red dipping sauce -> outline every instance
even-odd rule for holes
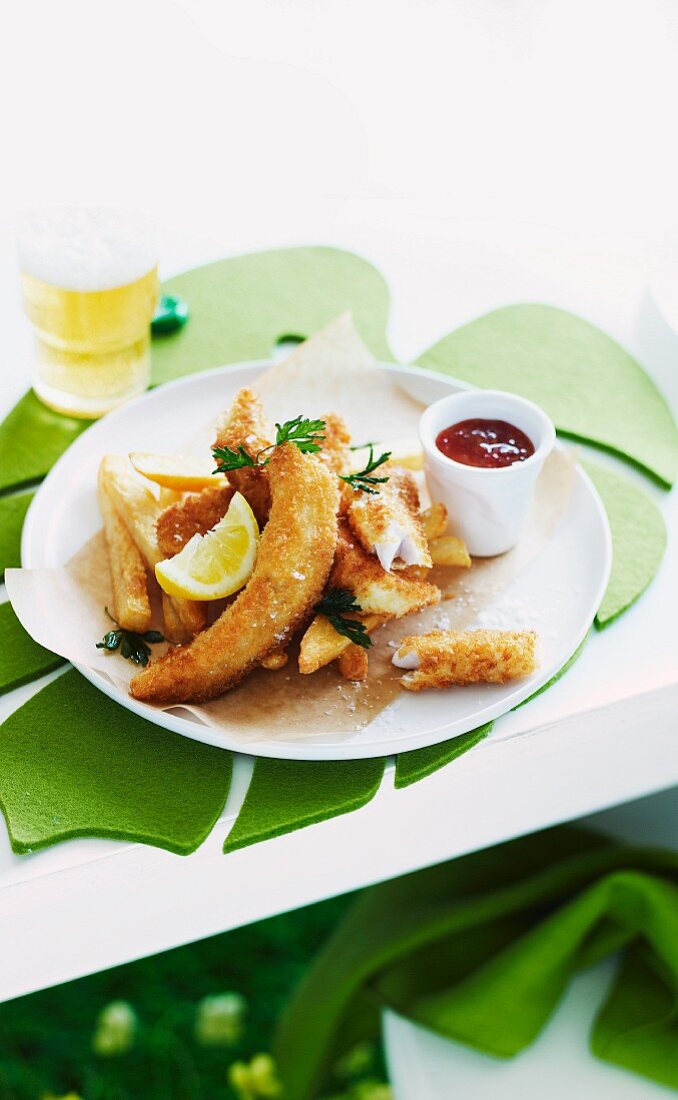
[[[436,447],[447,457],[457,462],[471,466],[489,468],[501,468],[524,461],[535,453],[534,444],[525,433],[514,425],[502,420],[480,419],[467,419],[450,426],[440,431],[436,438]]]

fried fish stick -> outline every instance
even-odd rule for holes
[[[341,415],[334,413],[327,413],[322,418],[326,424],[323,433],[325,437],[318,456],[327,466],[337,474],[347,473],[351,465],[350,434],[345,421]]]
[[[330,579],[330,587],[345,589],[353,593],[362,612],[397,618],[438,603],[442,597],[438,587],[423,579],[409,575],[405,572],[389,572],[380,563],[376,556],[367,552],[354,536],[352,530],[344,520],[340,520],[336,553]]]
[[[261,537],[254,573],[245,587],[215,623],[186,646],[175,648],[134,677],[130,686],[133,697],[158,704],[208,701],[237,684],[270,653],[286,643],[321,597],[332,565],[336,543],[338,492],[336,479],[314,455],[304,454],[292,443],[277,447],[268,466],[271,495],[270,517]]]
[[[106,455],[101,463],[100,474],[106,485],[107,490],[137,547],[151,572],[163,557],[157,541],[156,525],[160,512],[160,507],[150,491],[131,474],[128,457],[116,455]],[[207,604],[169,596],[169,612],[165,616],[165,634],[170,641],[183,643],[190,640],[194,635],[205,627],[207,620]],[[168,612],[168,602],[163,600],[164,610]]]
[[[158,517],[156,524],[156,535],[159,548],[164,558],[169,558],[178,554],[195,534],[203,535],[212,529],[226,513],[235,490],[229,485],[216,485],[199,492],[188,496],[184,499],[165,508]]]
[[[266,419],[260,398],[247,388],[242,388],[237,394],[232,405],[219,424],[214,446],[228,448],[237,451],[241,445],[253,459],[272,443],[272,430]],[[246,498],[256,516],[260,529],[266,523],[271,503],[269,484],[268,467],[246,467],[227,472],[229,483]]]
[[[104,532],[108,553],[111,576],[114,618],[122,628],[142,634],[150,629],[152,615],[148,592],[146,566],[143,558],[107,493],[105,483],[100,476],[99,483],[99,504],[104,524]]]
[[[306,675],[311,674],[340,657],[353,643],[345,636],[338,633],[324,615],[320,614],[315,617],[306,631],[301,641],[298,667],[301,674]],[[355,618],[362,623],[370,634],[388,620],[389,616],[360,615]]]
[[[395,667],[411,670],[401,679],[402,686],[410,691],[415,691],[484,682],[502,683],[530,675],[537,666],[535,653],[537,637],[535,632],[518,632],[494,630],[477,630],[473,631],[436,631],[422,635],[414,635],[404,638],[393,657]]]
[[[352,643],[343,651],[338,660],[338,664],[339,670],[343,678],[355,682],[359,682],[363,681],[367,678],[369,661],[367,649]]]
[[[432,562],[421,519],[418,489],[412,473],[390,464],[383,466],[384,476],[388,476],[388,481],[379,486],[379,492],[369,494],[360,492],[348,510],[348,519],[353,533],[367,551],[376,555],[384,569],[389,570],[395,566],[418,565],[431,568]]]

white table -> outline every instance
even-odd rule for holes
[[[677,730],[678,668],[675,653],[675,613],[678,608],[678,574],[667,565],[678,539],[678,492],[668,496],[628,469],[662,505],[672,534],[669,555],[651,590],[617,623],[590,640],[582,657],[560,682],[528,706],[499,721],[491,738],[472,752],[419,784],[395,793],[390,764],[374,802],[357,812],[224,857],[221,846],[245,793],[252,762],[241,757],[224,814],[203,847],[185,859],[142,845],[93,840],[68,842],[32,856],[13,856],[3,826],[0,837],[0,999],[4,1000],[459,855],[543,827],[585,815],[678,784]],[[547,301],[577,311],[606,329],[642,359],[678,411],[678,342],[655,312],[646,292],[647,265],[643,250],[572,245],[506,229],[494,235],[501,245],[460,237],[432,241],[423,230],[417,240],[348,223],[337,227],[331,242],[363,252],[383,270],[393,287],[392,347],[405,362],[449,329],[494,306],[513,301]],[[168,242],[167,274],[198,259],[179,238]],[[8,334],[17,359],[26,363],[28,346],[17,306]],[[1,719],[40,687],[38,682],[0,699]],[[227,251],[227,244],[214,240],[210,257]],[[28,376],[13,377],[11,389],[20,392]]]

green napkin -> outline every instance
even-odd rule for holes
[[[665,399],[638,363],[606,333],[571,313],[545,305],[520,304],[497,309],[450,333],[419,358],[420,366],[450,374],[480,386],[508,390],[533,400],[547,411],[561,432],[610,450],[634,462],[667,487],[673,483],[678,467],[678,430]]]
[[[512,1057],[527,1047],[545,1026],[574,973],[623,948],[629,948],[626,961],[593,1027],[592,1048],[599,1057],[678,1089],[678,857],[678,853],[630,848],[583,830],[563,827],[530,836],[383,884],[364,893],[319,956],[280,1021],[275,1050],[287,1100],[313,1100],[321,1094],[336,1058],[358,1041],[378,1032],[380,1009],[385,1005],[446,1037],[497,1057]]]

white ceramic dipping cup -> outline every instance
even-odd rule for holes
[[[503,391],[473,390],[449,395],[428,407],[420,419],[419,433],[424,455],[426,479],[432,500],[442,502],[448,511],[450,531],[462,538],[472,556],[489,557],[506,552],[518,541],[530,504],[536,480],[555,442],[555,428],[549,417],[535,403]],[[475,418],[503,420],[522,430],[536,448],[529,458],[504,467],[495,468],[466,465],[444,455],[436,446],[436,438],[441,430],[462,421]]]

